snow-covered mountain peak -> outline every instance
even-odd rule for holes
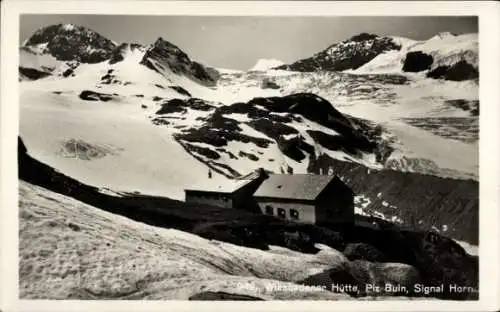
[[[356,70],[357,73],[392,73],[415,72],[422,72],[427,71],[428,76],[434,78],[442,78],[452,80],[466,80],[478,78],[478,39],[477,34],[466,34],[456,35],[449,32],[441,32],[427,40],[419,41],[398,37],[393,37],[394,41],[401,45],[400,51],[389,51],[382,53],[366,64]]]
[[[23,47],[36,54],[49,54],[61,61],[76,61],[84,63],[97,63],[103,61],[109,57],[116,46],[112,41],[92,30],[85,27],[72,24],[58,24],[45,27],[38,30],[28,39],[24,42]]]
[[[248,70],[251,71],[266,71],[282,65],[285,63],[281,61],[276,59],[259,59],[253,67]]]
[[[153,43],[153,48],[161,49],[165,51],[165,52],[174,53],[187,57],[188,57],[180,48],[170,42],[166,40],[162,37],[160,37]]]
[[[75,25],[70,23],[68,24],[64,24],[63,23],[62,28],[67,31],[71,31],[75,29]]]
[[[300,60],[292,64],[280,66],[279,69],[307,72],[316,71],[340,71],[359,68],[361,66],[370,61],[378,55],[385,52],[393,50],[400,50],[401,46],[396,43],[391,37],[383,37],[373,34],[361,33],[343,41],[331,45],[324,50],[319,52],[308,58]]]
[[[111,69],[115,70],[122,68],[115,74],[127,72],[126,82],[131,83],[131,78],[130,73],[137,72],[150,78],[158,74],[151,75],[145,67],[158,73],[169,81],[177,81],[176,84],[182,83],[187,78],[198,84],[213,86],[220,75],[217,70],[209,68],[192,60],[184,51],[170,42],[160,37],[153,43],[146,46],[135,43],[123,43],[119,44],[104,37],[92,30],[73,24],[58,24],[41,28],[25,41],[20,50],[21,60],[19,65],[22,80],[36,80],[42,78],[54,76],[72,77],[83,74],[91,76],[101,71],[105,72]],[[84,64],[88,65],[95,64],[95,66],[80,66]],[[105,68],[110,65],[114,66]]]
[[[213,85],[217,79],[218,75],[217,71],[206,67],[199,63],[192,61],[186,53],[176,46],[160,37],[156,41],[145,53],[141,63],[151,69],[165,76],[171,75],[171,73],[185,76],[199,83],[206,85]]]

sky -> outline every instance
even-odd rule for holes
[[[70,23],[87,27],[116,42],[132,42],[148,45],[160,37],[176,45],[189,55],[191,59],[212,67],[245,70],[251,68],[260,58],[273,58],[288,63],[307,57],[326,48],[331,45],[363,32],[373,33],[378,35],[401,36],[419,40],[425,40],[440,32],[448,31],[457,34],[478,32],[478,17],[457,16],[393,17],[376,16],[354,17],[307,17],[249,16],[245,17],[225,16],[155,16],[109,15],[22,15],[20,23],[20,42],[30,37],[37,29],[54,24]]]

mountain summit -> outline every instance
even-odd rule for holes
[[[205,85],[212,85],[215,83],[218,74],[216,70],[209,69],[199,63],[192,61],[189,56],[176,46],[160,37],[156,41],[152,47],[146,51],[141,63],[149,68],[158,72],[164,75],[167,68],[177,75],[182,74],[190,78],[195,81]]]
[[[320,70],[337,71],[341,71],[349,69],[356,69],[370,61],[378,55],[384,52],[392,50],[400,50],[401,46],[396,43],[392,38],[386,37],[381,37],[373,34],[361,33],[339,43],[333,44],[326,49],[308,58],[300,60],[292,64],[280,66],[280,69],[308,72]]]
[[[20,68],[22,77],[28,79],[37,79],[57,74],[66,77],[72,74],[75,68],[82,63],[98,63],[108,61],[112,65],[131,57],[132,61],[145,66],[157,72],[165,77],[169,77],[173,74],[186,77],[200,84],[214,86],[219,74],[215,69],[209,68],[197,62],[192,61],[186,53],[176,46],[160,37],[153,44],[146,46],[134,43],[123,43],[119,45],[109,39],[90,29],[72,24],[58,24],[48,26],[38,30],[28,39],[24,42],[20,50],[22,56]]]
[[[97,63],[105,60],[109,58],[116,46],[115,43],[94,31],[84,27],[71,24],[58,24],[45,27],[37,31],[28,39],[24,42],[23,47],[34,53],[41,54],[49,54],[61,61],[76,61],[84,63]]]

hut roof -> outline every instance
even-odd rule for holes
[[[185,190],[188,191],[213,192],[216,193],[232,193],[238,190],[249,183],[259,178],[263,175],[267,174],[265,170],[261,169],[256,169],[258,170],[253,171],[248,174],[234,179],[222,178],[215,179],[213,178],[205,179],[198,181],[198,183]]]
[[[301,174],[271,174],[268,179],[264,180],[253,196],[260,197],[287,198],[290,199],[315,200],[319,195],[336,177],[333,175],[323,175]]]

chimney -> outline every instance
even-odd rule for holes
[[[262,178],[267,179],[269,176],[267,172],[266,172],[264,168],[261,167],[256,170],[258,174],[258,178]]]

